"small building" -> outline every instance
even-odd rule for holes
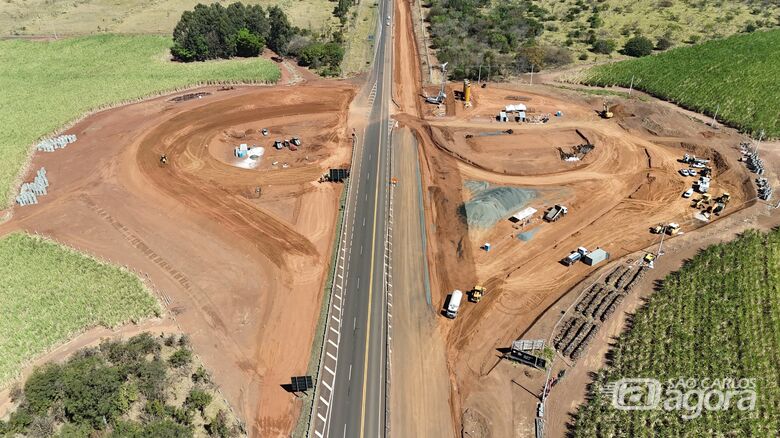
[[[590,266],[596,265],[604,261],[609,259],[609,254],[604,250],[598,247],[597,249],[584,256],[582,259],[584,263]]]
[[[509,218],[510,221],[516,223],[521,223],[526,221],[532,217],[537,211],[536,208],[528,207],[516,213]]]

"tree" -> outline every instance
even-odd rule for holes
[[[59,383],[62,373],[62,367],[56,364],[47,364],[46,366],[36,369],[29,377],[24,387],[24,393],[28,408],[32,413],[39,414],[45,413],[50,407],[56,398],[61,398],[61,389]]]
[[[186,426],[181,425],[169,419],[165,419],[152,422],[146,425],[138,437],[141,438],[186,438],[194,436],[191,428]]]
[[[616,45],[614,41],[610,40],[598,39],[593,44],[592,51],[596,53],[604,54],[608,54],[612,53],[615,49]]]
[[[278,6],[272,6],[268,9],[270,29],[270,35],[268,41],[268,46],[278,54],[283,56],[287,54],[287,46],[294,33],[286,15]]]
[[[674,44],[670,36],[666,35],[663,36],[658,38],[655,48],[662,51],[671,48]]]
[[[190,364],[192,359],[192,352],[185,348],[181,348],[172,354],[168,361],[172,367],[177,368],[181,368],[185,366]]]
[[[108,367],[98,356],[75,358],[69,361],[62,374],[61,381],[63,389],[63,400],[66,414],[69,419],[75,423],[89,422],[94,428],[102,428],[106,422],[110,422],[115,418],[122,414],[119,398],[119,391],[122,384],[122,379],[118,368]]]
[[[190,392],[184,402],[184,407],[188,409],[192,409],[197,410],[203,413],[206,407],[211,403],[212,399],[212,395],[205,391],[201,389],[197,388],[192,388]]]
[[[246,27],[238,31],[236,38],[236,55],[242,57],[254,57],[259,55],[264,45],[264,41],[261,36],[251,33]]]
[[[654,46],[651,40],[645,37],[641,36],[635,36],[627,41],[625,45],[623,50],[624,54],[635,57],[639,57],[646,56],[652,53],[653,47]]]

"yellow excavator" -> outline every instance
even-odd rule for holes
[[[472,302],[476,303],[480,302],[480,301],[486,292],[486,290],[483,286],[477,285],[471,290],[470,299]]]
[[[602,118],[606,119],[610,119],[613,118],[614,114],[610,111],[610,109],[606,100],[603,103],[603,109],[599,114]]]

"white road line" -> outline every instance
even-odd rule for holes
[[[338,335],[338,331],[332,326],[330,328],[331,332],[332,331]]]
[[[334,304],[333,307],[340,312],[341,312],[341,308],[337,305]]]
[[[318,416],[318,418],[324,422],[325,421],[325,417],[323,416],[319,413],[317,414]]]
[[[348,380],[352,381],[351,380],[352,366],[352,364],[350,364],[349,369],[348,376]]]
[[[327,382],[323,380],[322,383],[329,391],[332,391],[332,387],[330,385],[329,386]]]
[[[356,326],[356,316],[353,320],[353,330],[355,330]]]
[[[337,359],[332,353],[328,352],[325,353],[329,356],[329,357],[335,361],[337,361]]]
[[[322,432],[319,432],[321,431],[315,429],[315,436],[316,434],[318,438],[323,438],[323,436]]]
[[[334,376],[335,376],[335,371],[332,370],[325,365],[324,368],[327,372]],[[327,382],[323,381],[323,385],[324,384]],[[332,388],[328,388],[329,390]]]
[[[330,339],[328,339],[328,342],[334,346],[334,347],[338,348],[338,345]]]
[[[324,403],[325,405],[329,407],[329,403],[324,397],[320,396],[320,401]]]

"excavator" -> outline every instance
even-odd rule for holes
[[[614,114],[610,111],[607,101],[605,100],[603,103],[603,110],[599,112],[600,117],[601,117],[605,119],[609,119],[613,118]]]
[[[693,207],[697,209],[710,204],[712,199],[711,200],[711,195],[708,193],[706,193],[701,196],[703,197],[693,201]]]
[[[485,287],[478,285],[471,290],[470,298],[470,302],[471,301],[475,303],[481,302],[480,301],[486,292],[486,291]]]

